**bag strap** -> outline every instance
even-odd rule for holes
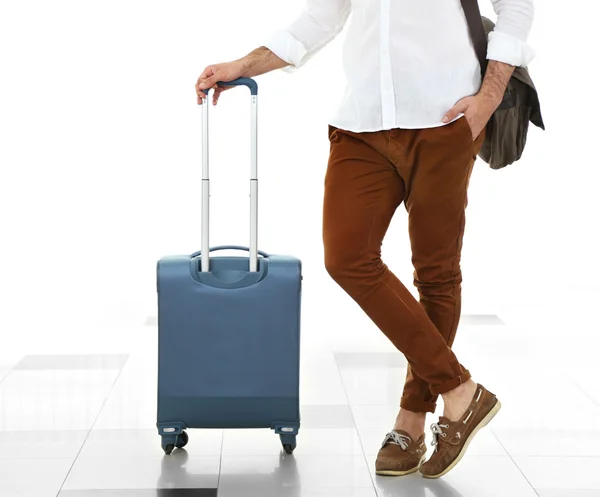
[[[487,45],[488,47],[487,37],[482,20],[480,11],[479,9],[478,0],[461,0],[461,2],[467,21],[471,38],[481,67],[482,79],[484,78],[487,67]]]

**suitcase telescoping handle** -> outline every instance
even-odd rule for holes
[[[258,191],[257,166],[257,103],[258,85],[252,78],[239,78],[228,82],[218,82],[218,86],[246,86],[250,89],[251,97],[251,164],[250,187],[250,234],[249,257],[249,271],[255,273],[258,269],[258,250],[257,239],[258,227],[257,223],[258,205],[257,195]],[[208,98],[209,90],[203,90],[207,97],[202,107],[203,116],[202,191],[202,226],[201,253],[201,272],[210,272],[209,247],[209,199],[210,195],[209,178],[209,107]]]

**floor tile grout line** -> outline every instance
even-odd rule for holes
[[[8,377],[8,376],[14,372],[16,367],[22,360],[21,358],[21,361],[20,361],[13,365],[8,369],[6,373],[0,380],[0,384],[2,384]]]
[[[216,495],[218,496],[220,485],[220,481],[222,469],[223,454],[225,429],[222,430],[221,443],[221,447],[219,460],[219,464],[217,482]]]
[[[518,465],[511,454],[509,452],[504,445],[500,439],[490,426],[490,430],[507,455],[511,460],[515,466],[525,479],[537,496],[541,495],[538,493],[536,489],[529,480],[526,476],[523,471]]]
[[[352,419],[354,426],[354,430],[359,441],[363,457],[365,461],[367,468],[373,487],[376,496],[380,496],[378,491],[374,479],[374,477],[371,473],[369,465],[369,461],[365,452],[362,439],[358,431],[354,415],[348,394],[341,370],[334,351],[330,349],[333,355],[336,366],[346,399],[348,408],[350,411]]]
[[[519,457],[531,459],[541,458],[546,459],[596,459],[600,460],[600,455],[555,455],[557,454],[551,455],[534,455],[528,454],[530,455],[518,455],[515,457]],[[496,456],[488,455],[490,456],[481,455],[477,457],[505,457],[503,456]],[[508,457],[511,457],[509,453]]]
[[[72,463],[70,468],[61,485],[56,497],[58,497],[62,491],[65,483],[70,475],[74,466],[78,459],[90,435],[102,412],[119,379],[121,376],[130,356],[128,355],[126,360],[123,364],[100,408],[97,415],[89,429],[87,434],[81,446]]]
[[[582,388],[574,379],[570,378],[569,377],[569,382],[572,384],[582,393],[593,402],[594,405],[600,406],[600,403],[596,401],[594,397],[587,393],[587,391]]]

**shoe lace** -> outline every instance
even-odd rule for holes
[[[410,438],[404,435],[394,432],[389,432],[386,436],[382,444],[382,448],[389,443],[393,443],[400,446],[403,450],[407,450],[410,442],[412,442]]]
[[[444,424],[434,423],[431,425],[431,429],[433,433],[433,440],[431,443],[431,445],[436,447],[435,451],[436,450],[439,442],[439,436],[446,438],[447,434],[444,432],[442,428],[444,428],[448,429],[450,425]]]

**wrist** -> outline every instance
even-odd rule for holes
[[[486,108],[487,107],[493,111],[499,106],[502,101],[504,95],[498,95],[495,93],[483,92],[479,92],[477,96]]]
[[[237,64],[239,75],[240,73],[240,77],[251,77],[250,75],[251,61],[249,60],[249,56],[247,56],[242,58],[235,61],[236,66]]]

